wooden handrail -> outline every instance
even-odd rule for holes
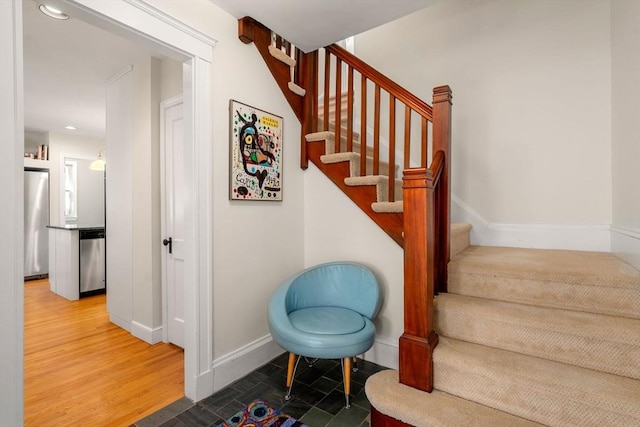
[[[441,175],[444,169],[445,163],[445,156],[443,151],[439,150],[434,156],[431,165],[428,170],[428,175],[427,179],[431,182],[431,186],[435,188],[439,181]]]
[[[432,120],[432,107],[416,96],[383,74],[341,47],[335,44],[328,46],[325,49],[336,56],[343,62],[358,70],[364,76],[378,85],[383,89],[388,92],[422,116]]]

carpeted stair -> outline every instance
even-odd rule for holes
[[[524,425],[577,426],[640,426],[640,272],[609,254],[584,252],[471,246],[453,257],[449,265],[449,293],[436,296],[435,321],[440,340],[434,352],[434,392],[429,394],[398,384],[397,371],[385,371],[371,377],[366,386],[367,396],[377,410],[412,426],[501,426]]]

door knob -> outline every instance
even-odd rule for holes
[[[169,252],[169,254],[172,254],[172,237],[167,238],[169,239],[164,239],[162,243],[163,243],[164,246],[168,246]]]

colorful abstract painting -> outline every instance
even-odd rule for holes
[[[283,119],[278,116],[233,100],[230,100],[231,139],[231,153],[230,200],[259,200],[282,201],[282,151]]]

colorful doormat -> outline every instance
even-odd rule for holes
[[[252,427],[309,427],[277,409],[273,408],[263,401],[259,400],[255,400],[242,410],[216,427],[239,427],[243,426]]]

